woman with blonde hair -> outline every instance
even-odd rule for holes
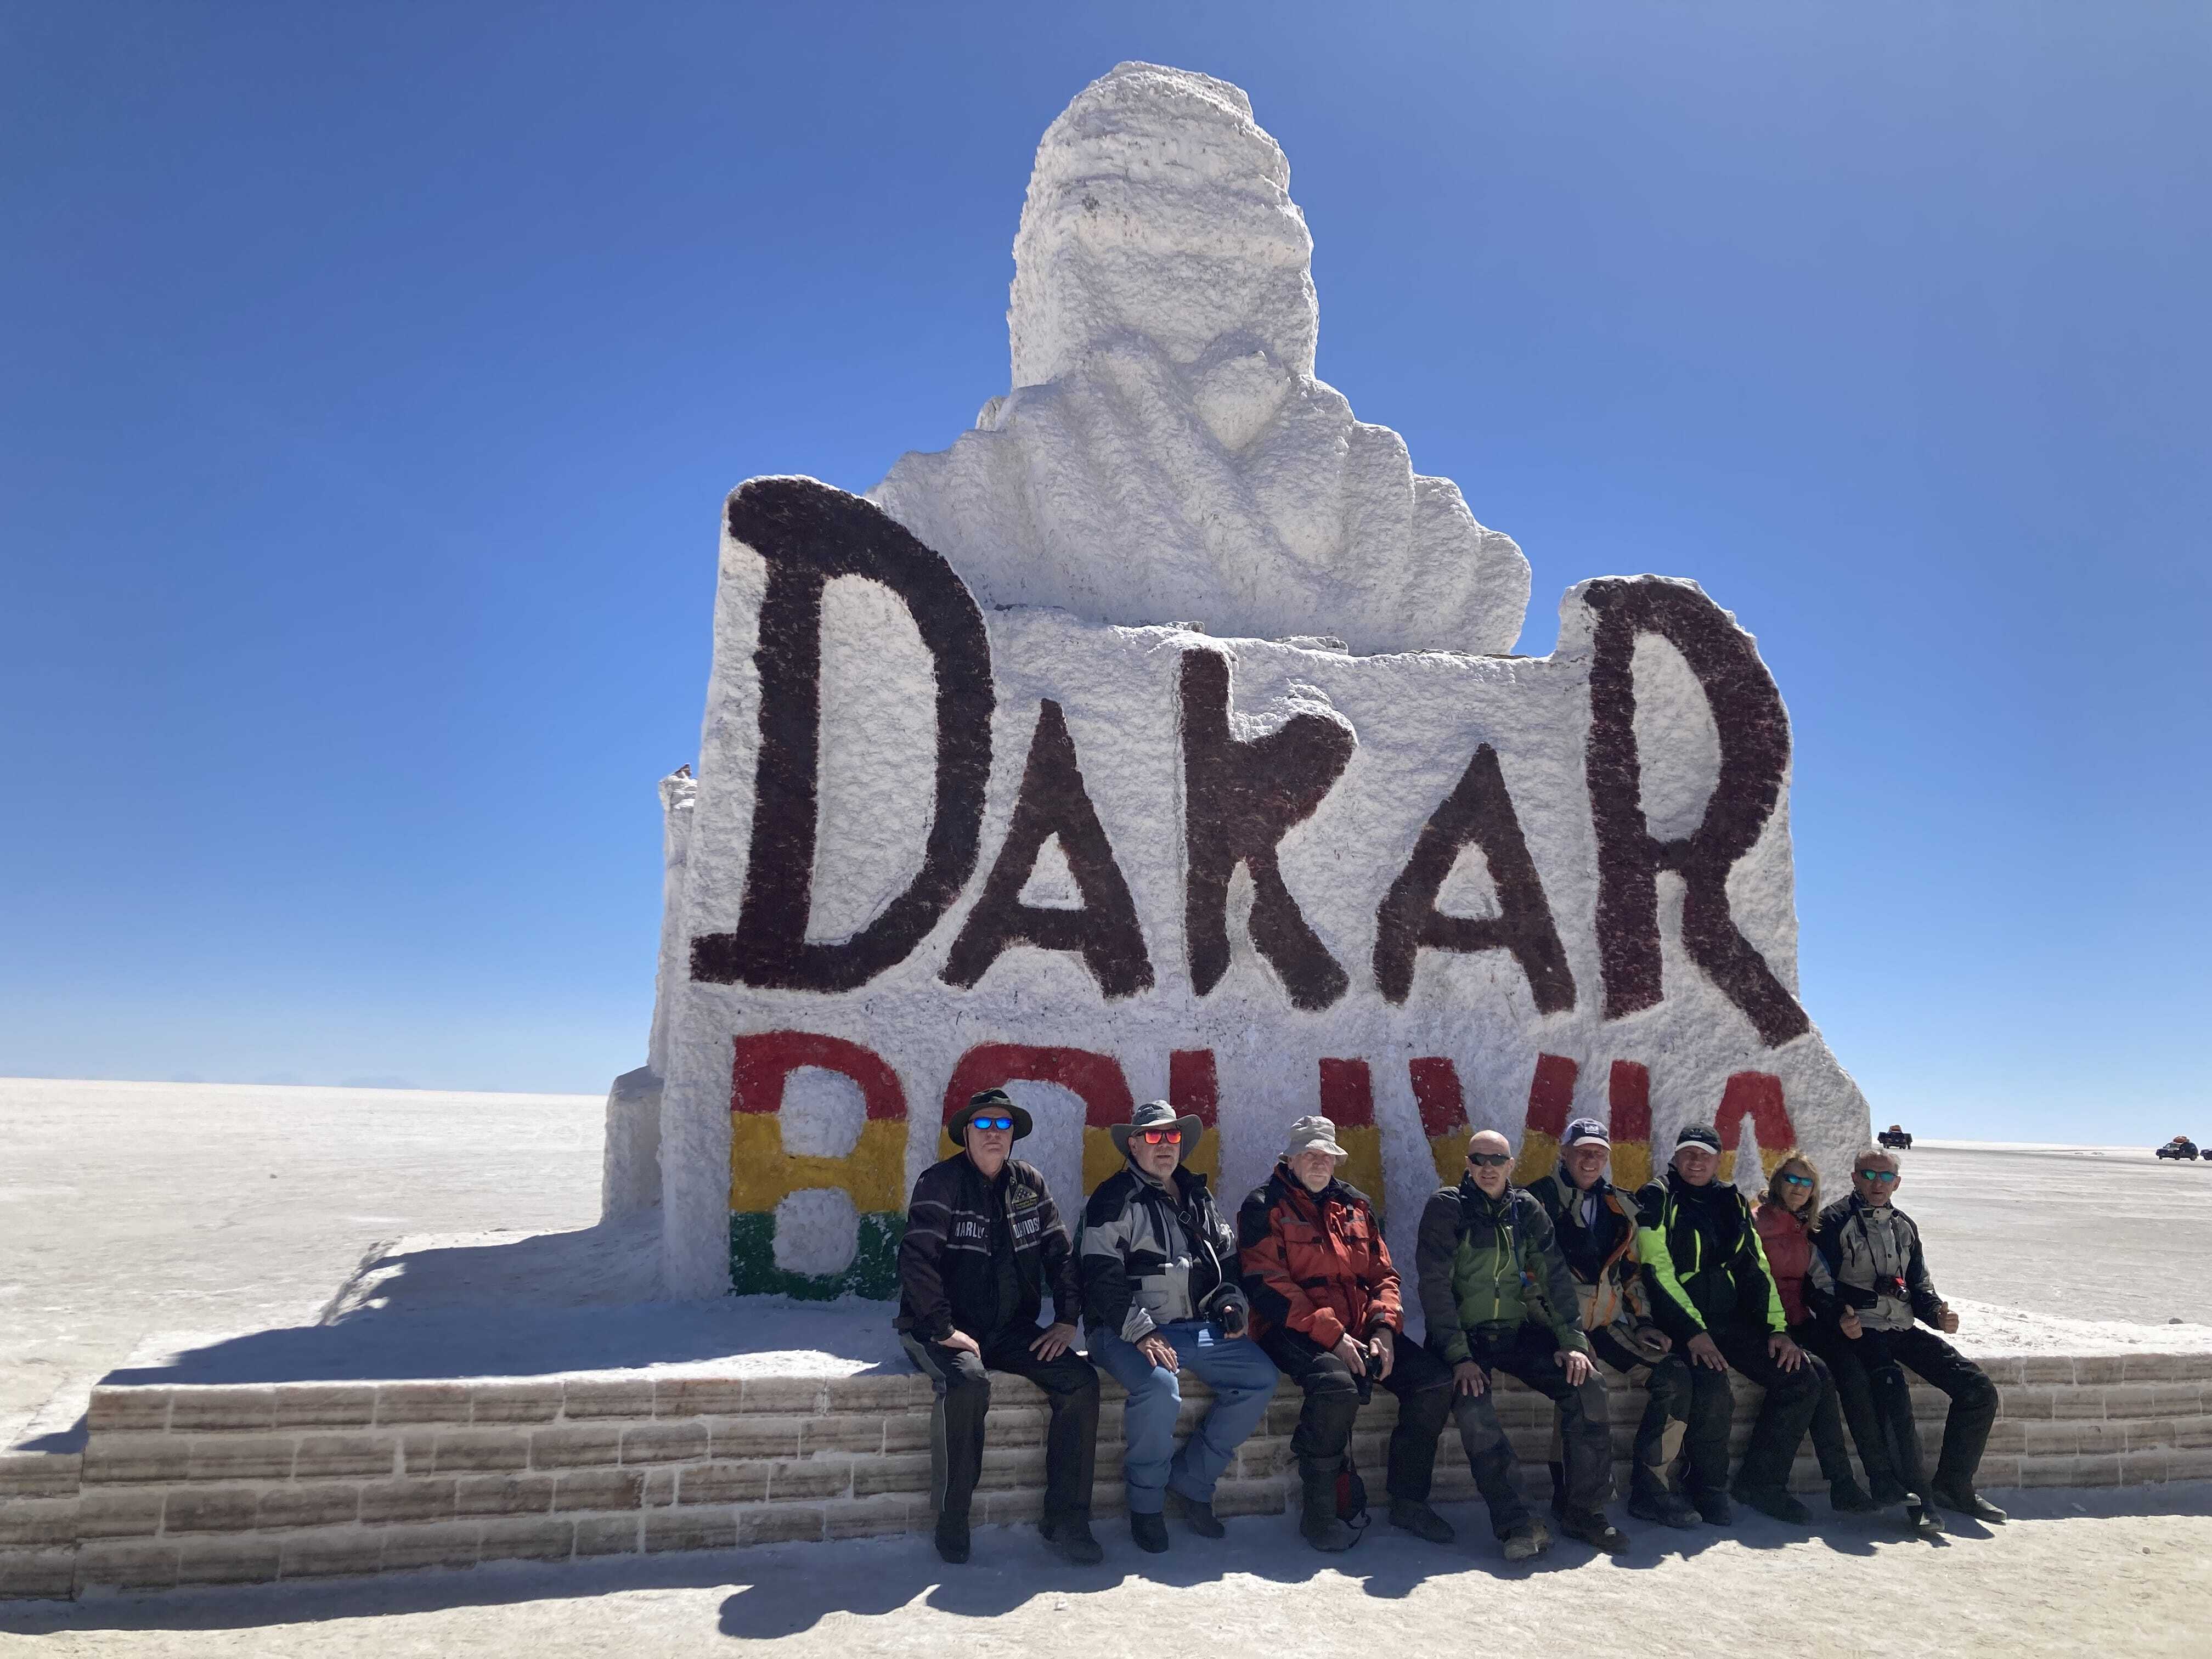
[[[1826,1347],[1806,1298],[1806,1282],[1814,1255],[1810,1232],[1820,1212],[1818,1171],[1803,1154],[1793,1147],[1774,1167],[1766,1192],[1754,1207],[1754,1218],[1771,1274],[1784,1310],[1789,1336],[1810,1352]],[[1820,1391],[1809,1429],[1822,1475],[1829,1481],[1832,1508],[1839,1512],[1869,1512],[1879,1506],[1854,1475],[1836,1385],[1827,1369],[1822,1365]]]

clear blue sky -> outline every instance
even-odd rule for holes
[[[1621,570],[1693,574],[1756,632],[1795,714],[1804,1000],[1885,1120],[1958,1135],[2143,1139],[2212,1129],[2207,1078],[2212,453],[2212,10],[2188,4],[1188,6],[1073,8],[69,4],[0,3],[0,1073],[325,1081],[403,1078],[428,1086],[595,1091],[642,1057],[658,915],[658,776],[696,750],[720,500],[748,475],[796,470],[865,489],[902,449],[943,447],[1005,384],[1008,252],[1036,137],[1083,83],[1125,57],[1176,63],[1238,82],[1285,149],[1317,242],[1322,373],[1528,551],[1536,589],[1522,650],[1548,651],[1568,583]]]

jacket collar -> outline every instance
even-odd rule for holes
[[[1492,1216],[1502,1216],[1511,1208],[1515,1201],[1516,1189],[1510,1182],[1502,1196],[1493,1200],[1476,1184],[1471,1174],[1462,1174],[1459,1188],[1463,1207],[1471,1205]]]

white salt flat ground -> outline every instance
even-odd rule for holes
[[[2212,1486],[2019,1494],[2014,1522],[1928,1546],[1860,1521],[1822,1519],[1813,1538],[1754,1516],[1727,1534],[1666,1534],[1665,1552],[1646,1529],[1634,1552],[1610,1561],[1563,1544],[1533,1571],[1504,1569],[1483,1536],[1476,1505],[1447,1505],[1463,1541],[1441,1547],[1379,1530],[1347,1556],[1323,1559],[1305,1547],[1285,1517],[1237,1519],[1218,1545],[1181,1536],[1167,1557],[1139,1557],[1118,1522],[1101,1527],[1109,1559],[1099,1568],[1072,1569],[1045,1554],[1030,1528],[982,1528],[969,1566],[945,1568],[920,1537],[545,1567],[483,1567],[358,1581],[0,1607],[0,1653],[194,1659],[200,1656],[504,1656],[647,1658],[744,1651],[739,1644],[773,1640],[780,1656],[996,1655],[1295,1659],[1318,1653],[1636,1655],[1638,1659],[1712,1659],[1752,1654],[1907,1659],[1957,1655],[2203,1656],[2212,1581]]]
[[[543,1311],[531,1339],[569,1364],[625,1363],[619,1346],[647,1328],[636,1320],[603,1320],[590,1336],[607,1351],[574,1355],[584,1335],[552,1310],[630,1301],[639,1288],[634,1241],[595,1229],[603,1101],[589,1097],[5,1079],[0,1093],[0,1445],[67,1428],[92,1380],[125,1362],[155,1333],[192,1333],[193,1340],[315,1322],[341,1298],[379,1297],[413,1313],[499,1309],[518,1322]],[[1923,1224],[1942,1287],[1971,1309],[1967,1342],[1990,1352],[2047,1345],[2212,1346],[2212,1165],[2160,1164],[2145,1149],[2037,1148],[1935,1144],[1910,1152],[1903,1201]],[[848,1370],[890,1355],[886,1321],[871,1309],[744,1319],[749,1338],[836,1349],[821,1362]],[[709,1346],[733,1322],[723,1309],[667,1310],[651,1334]],[[2070,1323],[2028,1327],[1995,1309],[2027,1309]],[[148,1346],[141,1358],[179,1346],[167,1338]]]

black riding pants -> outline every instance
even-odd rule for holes
[[[1675,1467],[1686,1437],[1693,1382],[1679,1349],[1654,1362],[1646,1361],[1607,1331],[1599,1331],[1589,1335],[1597,1358],[1624,1375],[1648,1364],[1647,1401],[1635,1438],[1632,1477],[1632,1491],[1638,1495],[1656,1495],[1680,1490],[1680,1475]]]
[[[1838,1395],[1871,1481],[1881,1486],[1893,1480],[1909,1492],[1923,1492],[1928,1481],[1905,1369],[1910,1369],[1951,1399],[1933,1483],[1972,1489],[2000,1401],[1996,1388],[1982,1370],[1936,1333],[1917,1328],[1901,1332],[1869,1328],[1856,1340],[1825,1327],[1815,1336],[1834,1374]]]
[[[1731,1326],[1708,1331],[1729,1367],[1766,1391],[1736,1480],[1742,1487],[1786,1487],[1797,1448],[1804,1438],[1826,1382],[1825,1370],[1813,1356],[1796,1370],[1785,1370],[1770,1355],[1768,1334]],[[1687,1483],[1692,1490],[1727,1492],[1729,1431],[1735,1407],[1729,1374],[1704,1366],[1686,1354],[1692,1389],[1686,1445]]]
[[[1389,1443],[1387,1485],[1392,1498],[1425,1503],[1430,1495],[1438,1440],[1451,1401],[1449,1370],[1425,1348],[1401,1338],[1395,1344],[1393,1369],[1378,1385],[1398,1397],[1398,1419]],[[1305,1395],[1291,1447],[1297,1458],[1334,1468],[1348,1445],[1361,1400],[1360,1381],[1334,1352],[1286,1328],[1273,1328],[1260,1339],[1261,1346],[1284,1374],[1297,1382]]]
[[[1088,1359],[1071,1350],[1051,1360],[1040,1359],[1029,1347],[1043,1332],[1030,1326],[1002,1334],[984,1345],[980,1356],[902,1334],[902,1346],[917,1367],[933,1381],[932,1485],[933,1507],[941,1516],[966,1521],[981,1471],[992,1370],[1024,1376],[1047,1392],[1050,1412],[1046,1439],[1047,1482],[1045,1520],[1088,1516],[1091,1505],[1099,1404],[1098,1375]]]
[[[1532,1322],[1515,1327],[1486,1327],[1468,1334],[1472,1357],[1490,1377],[1503,1370],[1551,1400],[1556,1407],[1565,1466],[1563,1508],[1584,1515],[1601,1511],[1611,1493],[1610,1423],[1603,1384],[1595,1370],[1580,1386],[1570,1385],[1557,1356],[1559,1344],[1550,1329]],[[1498,1418],[1490,1388],[1479,1395],[1452,1394],[1452,1411],[1474,1478],[1488,1507],[1494,1533],[1501,1539],[1531,1517],[1517,1486],[1516,1455]]]

